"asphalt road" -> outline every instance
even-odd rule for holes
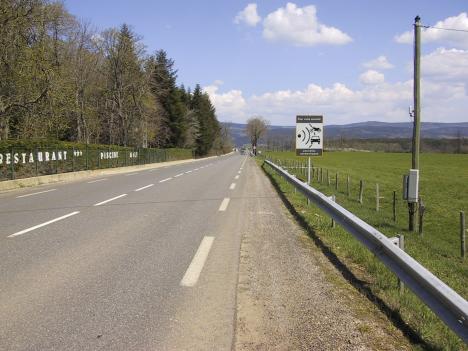
[[[238,224],[245,219],[246,183],[245,171],[255,166],[253,161],[244,156],[232,155],[188,164],[115,175],[25,189],[0,194],[0,350],[122,350],[231,349],[234,337],[236,305],[236,292],[241,236]]]

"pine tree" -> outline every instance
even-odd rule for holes
[[[194,91],[192,99],[192,108],[195,112],[199,126],[199,135],[196,142],[196,153],[199,155],[205,155],[209,153],[213,146],[214,140],[219,134],[220,129],[219,124],[216,118],[214,106],[212,105],[208,94],[204,93],[203,92],[199,84],[197,84]]]

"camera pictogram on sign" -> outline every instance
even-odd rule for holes
[[[297,137],[300,141],[302,145],[306,145],[311,149],[316,142],[319,146],[321,142],[320,134],[321,130],[321,128],[315,127],[311,124],[309,124],[309,125],[305,127],[298,132]]]

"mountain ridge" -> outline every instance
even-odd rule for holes
[[[359,122],[343,125],[330,124],[324,126],[324,132],[325,138],[334,139],[344,138],[347,139],[388,139],[411,138],[413,122],[390,122],[368,121],[366,122]],[[429,139],[454,139],[460,137],[468,138],[468,122],[454,122],[450,123],[436,122],[421,122],[421,137]],[[223,125],[229,126],[231,134],[236,145],[241,145],[249,143],[249,139],[245,133],[245,124],[240,123],[222,122]],[[278,126],[270,125],[265,139],[269,138],[288,139],[293,138],[295,133],[295,126]]]

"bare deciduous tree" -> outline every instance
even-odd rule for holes
[[[260,116],[256,116],[248,119],[246,127],[246,132],[251,141],[252,148],[255,155],[257,154],[257,145],[259,140],[266,132],[268,128],[269,122]]]

